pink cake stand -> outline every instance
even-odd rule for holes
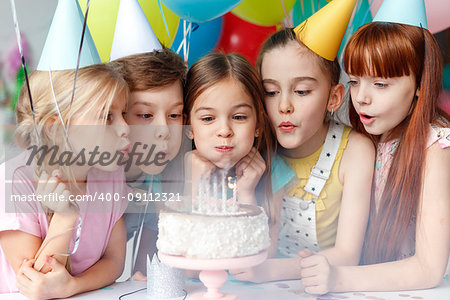
[[[267,251],[263,251],[257,254],[249,256],[225,259],[197,259],[187,258],[183,256],[178,256],[170,255],[158,252],[158,256],[161,261],[162,262],[173,267],[191,270],[201,270],[199,278],[207,288],[207,292],[198,293],[189,296],[189,299],[195,300],[210,299],[233,300],[238,300],[239,298],[234,295],[220,292],[220,288],[228,280],[228,275],[225,269],[234,269],[249,268],[262,263],[266,259],[268,254]]]

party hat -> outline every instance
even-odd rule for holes
[[[121,0],[117,17],[110,58],[111,61],[116,59],[135,54],[150,52],[162,48],[160,43],[150,25],[146,16],[137,0]]]
[[[428,29],[425,6],[424,0],[384,0],[377,13],[373,20],[375,22],[388,22],[404,24],[420,27]]]
[[[184,288],[185,280],[183,271],[179,269],[173,268],[162,263],[159,259],[155,253],[151,262],[147,254],[147,294],[148,298],[153,299],[164,299],[181,297],[185,296]]]
[[[45,71],[52,70],[61,70],[76,69],[83,27],[84,19],[80,6],[76,0],[59,0],[57,6],[47,37],[41,56],[37,69]],[[87,27],[86,28],[82,48],[80,59],[80,67],[101,63],[100,58],[91,35]]]
[[[304,44],[311,50],[325,59],[332,61],[336,58],[339,49],[357,0],[333,0],[294,29],[295,32],[300,41]]]

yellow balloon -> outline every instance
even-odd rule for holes
[[[118,11],[119,0],[98,0],[90,2],[90,5],[88,15],[88,26],[102,61],[106,63],[109,59],[114,33],[116,19]],[[85,13],[87,0],[78,0],[84,15]]]
[[[94,0],[90,4],[87,23],[102,61],[109,62],[113,38],[115,29],[115,25],[119,7],[120,0]],[[180,18],[169,10],[161,3],[162,9],[169,29],[170,39],[168,34],[162,17],[159,9],[158,0],[138,0],[153,30],[160,41],[169,48],[174,40],[177,30]],[[85,12],[87,0],[78,0],[84,15]]]
[[[282,21],[291,10],[295,4],[296,0],[243,0],[237,7],[232,10],[233,13],[242,19],[254,24],[265,26],[271,26],[276,24]],[[284,10],[282,4],[284,2]]]
[[[140,5],[148,19],[151,26],[156,35],[161,43],[168,48],[171,47],[176,35],[180,19],[176,14],[171,11],[161,2],[161,8],[162,8],[167,25],[170,36],[168,35],[166,27],[163,20],[157,0],[139,0]]]

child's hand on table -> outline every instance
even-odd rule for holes
[[[335,268],[330,264],[325,256],[315,253],[309,250],[303,250],[298,252],[298,255],[303,258],[300,263],[301,267],[301,282],[304,287],[306,292],[310,294],[325,294],[329,292],[333,289],[335,278]]]
[[[132,280],[137,281],[145,282],[147,281],[147,277],[139,271],[137,271],[137,273],[136,271],[132,277]]]
[[[273,281],[272,276],[274,268],[276,268],[276,261],[270,259],[263,262],[263,263],[251,268],[239,269],[229,270],[229,273],[235,276],[236,280],[253,282],[256,283],[260,283],[269,281]]]
[[[52,257],[46,257],[46,264],[50,267],[50,271],[45,274],[37,271],[33,268],[34,260],[24,260],[16,276],[16,282],[18,290],[27,297],[31,299],[41,299],[64,298],[71,296],[69,287],[73,279],[73,278],[62,264]]]

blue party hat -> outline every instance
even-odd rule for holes
[[[79,51],[83,27],[84,19],[80,6],[76,0],[59,0],[41,56],[37,69],[42,71],[55,70],[61,70],[76,69]],[[79,67],[83,67],[99,63],[102,63],[91,35],[87,27],[86,27],[80,59],[80,63]]]
[[[110,58],[111,61],[117,59],[130,55],[143,53],[161,49],[161,45],[140,5],[137,0],[121,0],[119,8],[111,51]]]
[[[384,0],[376,15],[373,20],[375,22],[387,22],[405,24],[424,28],[428,29],[425,6],[424,0]]]

